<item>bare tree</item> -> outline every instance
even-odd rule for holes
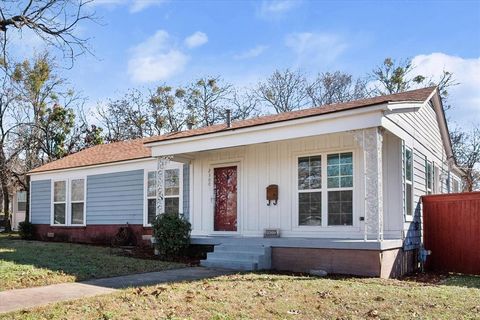
[[[383,95],[386,94],[392,94],[406,91],[411,88],[412,84],[419,84],[425,81],[425,77],[422,75],[410,76],[414,69],[411,59],[406,59],[401,61],[397,61],[389,57],[384,60],[382,64],[373,69],[371,76],[378,84],[376,87],[376,93]]]
[[[232,86],[226,83],[219,77],[204,77],[194,82],[185,90],[184,101],[187,108],[192,111],[194,124],[199,127],[208,126],[215,124],[225,118],[226,105],[232,92]]]
[[[369,91],[367,88],[367,84],[365,80],[359,79],[353,80],[352,75],[338,71],[331,73],[328,72],[324,73],[319,73],[313,83],[308,86],[307,92],[313,106],[320,106],[329,104],[346,102],[359,99],[367,98],[369,95]]]
[[[283,71],[276,70],[270,77],[263,82],[260,82],[254,92],[262,103],[263,102],[274,109],[278,113],[287,112],[304,107],[307,103],[308,91],[307,92],[308,84],[306,78],[300,71],[292,71],[287,69]]]
[[[450,133],[454,154],[458,165],[465,171],[466,175],[464,178],[465,184],[464,190],[469,192],[480,189],[480,126],[476,125],[469,131],[464,131],[458,127]]]
[[[408,59],[397,61],[391,58],[386,58],[383,63],[375,68],[370,76],[377,84],[375,89],[375,93],[380,94],[391,94],[406,91],[414,87],[423,87],[437,85],[443,102],[444,110],[448,110],[451,107],[447,100],[448,96],[448,89],[459,84],[454,78],[451,72],[443,70],[442,74],[439,79],[434,79],[432,75],[412,75],[416,66],[412,64],[412,60]]]
[[[153,135],[154,133],[153,122],[149,112],[149,103],[142,92],[138,90],[131,89],[122,97],[118,99],[112,99],[108,100],[105,106],[98,108],[98,119],[101,123],[105,131],[105,137],[106,141],[111,142],[140,138]]]
[[[93,20],[93,14],[87,13],[86,6],[91,0],[10,0],[4,1],[0,4],[0,39],[2,43],[2,48],[5,59],[7,52],[9,30],[14,30],[20,33],[24,28],[32,31],[47,44],[60,49],[64,56],[68,58],[72,61],[77,55],[89,50],[86,45],[87,39],[80,38],[76,33],[77,27],[82,20]]]
[[[164,85],[158,87],[150,96],[149,100],[152,117],[154,121],[155,134],[161,134],[167,132],[176,132],[181,130],[188,121],[188,116],[183,103],[185,98],[186,92],[183,88],[174,89],[169,86]]]
[[[17,135],[18,129],[19,131],[27,119],[21,118],[22,114],[16,107],[15,103],[18,98],[17,92],[11,82],[11,78],[3,71],[1,75],[0,104],[0,183],[3,202],[3,206],[2,210],[6,218],[7,223],[6,227],[7,231],[10,230],[10,195],[11,185],[13,184],[11,171],[13,162],[22,151],[22,141],[18,139]]]
[[[260,103],[259,98],[255,94],[250,92],[246,90],[241,91],[235,90],[232,97],[230,102],[233,108],[232,113],[232,120],[244,120],[249,118],[256,117],[260,115]]]

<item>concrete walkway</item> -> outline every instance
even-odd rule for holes
[[[72,300],[115,292],[117,289],[157,284],[171,282],[189,280],[195,280],[213,277],[231,273],[225,270],[210,269],[198,267],[190,267],[188,268],[176,269],[157,272],[146,273],[92,280],[75,283],[66,283],[37,287],[4,291],[0,292],[0,313],[4,313],[14,311],[40,306],[56,302]]]

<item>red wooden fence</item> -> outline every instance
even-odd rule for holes
[[[433,271],[445,271],[472,274],[480,274],[480,192],[473,192],[471,193],[464,193],[440,195],[431,195],[422,197],[423,207],[423,217],[424,239],[425,249],[433,251],[427,259],[426,268]]]

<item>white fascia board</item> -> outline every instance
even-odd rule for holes
[[[156,160],[153,158],[146,158],[142,159],[97,165],[64,169],[62,170],[56,170],[34,173],[30,173],[31,181],[35,181],[49,179],[67,178],[73,176],[87,176],[110,173],[121,172],[144,169],[155,170],[156,168]]]
[[[381,126],[382,112],[386,110],[387,104],[379,105],[329,114],[321,116],[315,116],[265,125],[260,125],[247,128],[240,128],[236,130],[223,131],[218,133],[196,136],[190,138],[176,139],[153,143],[146,145],[152,148],[152,157],[164,156],[233,147],[262,143],[320,135]]]
[[[391,114],[402,113],[415,112],[419,110],[424,106],[425,106],[426,102],[407,102],[409,103],[401,102],[403,103],[395,102],[390,102],[387,107],[387,109],[384,114]]]

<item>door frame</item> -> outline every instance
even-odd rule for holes
[[[242,190],[243,186],[243,173],[241,165],[243,161],[239,160],[223,162],[214,162],[210,163],[209,168],[209,181],[212,181],[209,184],[210,206],[209,215],[210,234],[219,236],[228,235],[237,235],[241,234],[243,217],[242,212],[243,194]],[[214,185],[214,168],[232,167],[230,166],[237,166],[237,231],[214,231],[215,208]]]

